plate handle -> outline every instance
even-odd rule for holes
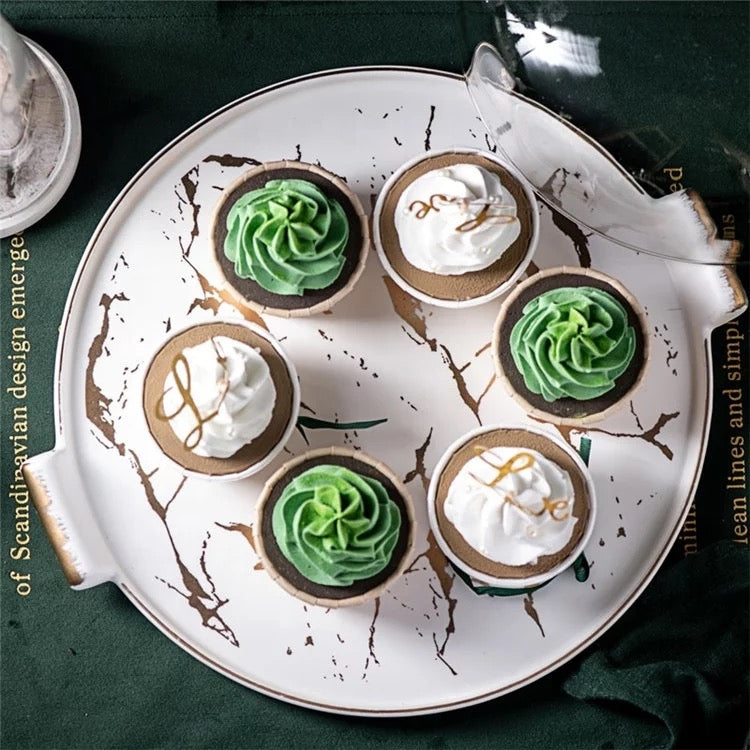
[[[736,270],[730,266],[701,266],[678,262],[668,262],[671,275],[681,295],[685,295],[686,301],[682,309],[682,316],[690,321],[690,325],[694,330],[703,331],[706,338],[710,339],[710,332],[715,329],[732,321],[744,312],[748,304],[747,296]]]
[[[76,589],[85,589],[107,581],[115,580],[116,565],[107,548],[95,518],[74,503],[72,499],[85,495],[73,453],[64,448],[56,448],[51,451],[32,457],[23,464],[22,471],[26,486],[70,586]]]
[[[744,312],[748,305],[748,298],[737,270],[742,248],[741,244],[738,240],[724,241],[725,251],[720,260],[723,265],[707,266],[705,279],[706,283],[715,287],[712,292],[701,286],[703,293],[697,296],[697,304],[705,307],[705,318],[710,330],[726,324]],[[694,212],[704,229],[708,244],[718,243],[718,229],[706,205],[698,193],[688,189],[687,194]],[[682,269],[683,276],[690,271]],[[693,273],[697,269],[692,268]]]
[[[724,241],[725,251],[720,258],[720,264],[708,265],[668,261],[668,267],[675,283],[683,291],[687,290],[690,301],[683,311],[685,317],[693,318],[690,323],[699,330],[703,328],[708,339],[712,330],[728,323],[743,313],[748,308],[748,297],[736,267],[740,262],[742,247],[738,240]],[[693,213],[692,219],[701,223],[708,243],[716,243],[718,235],[718,229],[703,200],[695,191],[689,190],[687,193]]]

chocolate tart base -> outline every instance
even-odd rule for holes
[[[354,194],[340,178],[315,165],[292,161],[280,161],[263,164],[247,172],[223,191],[214,213],[211,234],[214,257],[227,288],[238,300],[246,303],[259,312],[285,317],[305,316],[324,312],[349,293],[363,271],[369,247],[369,225],[362,205]],[[330,286],[320,290],[307,290],[301,295],[281,295],[268,291],[251,279],[237,276],[232,262],[224,254],[224,244],[227,233],[226,220],[232,206],[245,193],[265,186],[267,182],[275,179],[300,179],[316,184],[329,199],[335,199],[343,208],[349,224],[349,237],[345,250],[345,263],[338,278]]]
[[[269,340],[246,326],[232,323],[217,322],[196,325],[178,334],[165,343],[150,363],[145,377],[143,393],[143,406],[149,431],[166,455],[186,470],[203,475],[221,477],[240,473],[264,460],[277,448],[284,437],[295,414],[295,396],[296,388],[287,364]],[[215,336],[224,336],[235,339],[258,349],[268,365],[276,391],[276,399],[270,423],[263,433],[228,458],[211,458],[199,456],[184,447],[167,422],[156,418],[156,405],[163,392],[163,386],[174,357],[185,348],[195,346]]]
[[[603,274],[589,269],[560,267],[539,272],[517,286],[503,302],[495,326],[493,341],[493,351],[497,373],[512,397],[523,405],[529,415],[559,424],[580,425],[597,421],[618,408],[636,389],[643,378],[649,356],[649,342],[645,314],[635,298],[618,282]],[[634,328],[636,337],[636,350],[630,365],[616,381],[613,389],[600,397],[583,401],[570,398],[563,398],[548,403],[541,395],[531,392],[526,386],[522,375],[515,365],[510,348],[510,338],[513,327],[522,316],[524,306],[538,295],[556,288],[590,286],[607,292],[620,302],[626,311],[629,324]]]
[[[586,480],[577,463],[566,450],[551,440],[538,433],[516,428],[499,428],[471,437],[456,450],[445,465],[437,481],[435,496],[435,514],[440,534],[454,555],[477,573],[496,578],[523,580],[550,571],[571,556],[586,530],[591,510],[591,501]],[[573,514],[577,519],[571,538],[567,545],[557,553],[540,557],[535,564],[516,566],[499,563],[485,557],[467,543],[460,533],[445,515],[444,507],[450,485],[464,465],[476,455],[474,449],[479,446],[486,448],[509,447],[534,450],[553,461],[570,475],[574,490]]]
[[[383,200],[378,217],[381,247],[394,273],[410,286],[434,299],[457,302],[479,298],[489,294],[508,281],[525,259],[534,234],[533,208],[521,184],[514,175],[493,160],[479,153],[450,152],[428,157],[409,168],[391,185]],[[433,170],[452,166],[458,164],[476,164],[497,175],[516,201],[518,219],[521,225],[520,235],[495,263],[484,269],[464,274],[444,275],[427,272],[414,266],[406,259],[401,248],[394,218],[398,202],[405,189],[417,178]]]
[[[413,549],[416,525],[412,501],[401,481],[384,465],[359,451],[331,447],[309,452],[287,463],[269,479],[259,499],[254,528],[255,546],[269,575],[288,592],[309,603],[329,607],[349,606],[362,603],[379,595],[403,572]],[[276,541],[272,528],[273,510],[288,483],[306,470],[322,464],[338,465],[381,482],[389,495],[399,508],[402,521],[398,539],[387,567],[376,575],[344,587],[321,585],[308,580],[283,555]]]

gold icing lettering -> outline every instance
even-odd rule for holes
[[[203,434],[203,426],[217,415],[229,389],[229,382],[226,372],[226,357],[222,354],[216,341],[212,337],[211,341],[217,356],[217,361],[225,372],[225,376],[220,380],[219,398],[215,409],[206,415],[202,415],[191,393],[191,375],[190,368],[184,353],[180,352],[173,358],[170,368],[171,373],[182,401],[176,410],[170,414],[166,413],[164,406],[164,398],[171,389],[165,390],[157,401],[155,409],[156,418],[162,421],[171,421],[186,408],[193,414],[196,424],[183,441],[183,446],[188,450],[194,450],[201,441]]]
[[[409,205],[408,210],[414,213],[416,219],[423,219],[432,211],[439,212],[441,207],[452,205],[457,205],[467,210],[474,206],[481,206],[479,212],[466,221],[455,227],[456,232],[470,232],[487,223],[491,225],[499,225],[512,223],[518,218],[511,214],[503,213],[504,209],[509,209],[513,207],[495,203],[494,199],[480,200],[473,200],[465,198],[451,197],[441,194],[432,194],[427,201],[415,200]],[[493,207],[498,210],[493,211]]]
[[[475,475],[470,473],[471,477],[480,484],[492,488],[510,474],[519,472],[533,466],[535,462],[533,455],[523,451],[516,454],[503,464],[499,465],[491,460],[487,454],[493,455],[485,446],[475,446],[474,450],[477,456],[497,472],[496,476],[488,483],[480,479]],[[512,494],[506,494],[504,498],[505,502],[510,504],[528,515],[539,517],[548,511],[553,521],[566,521],[570,515],[568,507],[568,502],[565,498],[560,499],[542,498],[543,507],[539,510],[535,511],[519,503]]]

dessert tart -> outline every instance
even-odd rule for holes
[[[649,356],[649,339],[645,313],[635,298],[616,280],[600,272],[589,269],[559,267],[539,272],[517,286],[503,302],[494,328],[493,349],[496,371],[510,394],[533,417],[563,425],[583,425],[600,420],[622,406],[634,393],[643,380]]]
[[[259,312],[284,317],[305,316],[325,312],[350,292],[363,270],[369,247],[369,227],[365,213],[359,200],[342,179],[318,166],[294,161],[280,161],[262,164],[248,171],[223,191],[214,212],[211,234],[212,249],[223,287],[240,302],[244,302]]]
[[[459,148],[442,151],[431,151],[404,164],[386,183],[377,200],[373,217],[374,244],[383,265],[395,283],[420,300],[444,307],[467,307],[484,303],[506,292],[524,272],[536,247],[538,232],[538,207],[533,193],[524,180],[493,154],[477,150]]]
[[[493,426],[481,428],[461,437],[447,450],[438,463],[428,490],[428,511],[431,527],[440,548],[459,569],[481,584],[514,589],[530,588],[548,581],[573,563],[583,550],[592,530],[595,513],[594,487],[585,463],[570,446],[538,430],[513,426]]]
[[[288,462],[269,479],[259,499],[254,526],[255,547],[267,572],[286,591],[308,603],[328,607],[339,607],[360,604],[378,596],[401,575],[412,555],[416,525],[412,501],[402,482],[383,464],[359,451],[333,447],[309,452]]]
[[[299,408],[299,388],[295,368],[279,344],[264,330],[254,324],[218,321],[190,326],[173,336],[161,346],[146,368],[143,389],[143,408],[149,432],[165,456],[188,474],[221,479],[236,479],[257,472],[269,463],[283,447],[295,426]]]

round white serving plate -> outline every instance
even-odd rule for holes
[[[582,432],[530,421],[495,380],[489,343],[500,300],[466,310],[441,309],[416,301],[388,279],[373,253],[355,290],[330,313],[291,321],[267,316],[263,321],[290,354],[300,376],[303,416],[334,422],[387,421],[367,429],[295,431],[284,452],[260,474],[222,487],[184,476],[164,460],[148,435],[138,385],[144,360],[171,329],[220,317],[260,322],[256,314],[221,297],[210,256],[209,228],[213,207],[222,189],[255,162],[300,158],[342,175],[368,208],[386,179],[402,162],[429,148],[489,145],[461,78],[437,71],[377,67],[336,71],[299,78],[252,94],[207,117],[167,146],[132,179],[100,222],[82,261],[64,313],[56,369],[56,448],[28,462],[24,473],[69,581],[77,589],[112,580],[157,627],[196,658],[244,685],[298,705],[345,714],[392,716],[438,712],[494,698],[537,679],[564,663],[604,632],[630,606],[663,561],[688,510],[702,464],[711,409],[710,330],[742,311],[745,299],[731,269],[682,264],[630,252],[598,236],[586,237],[575,225],[542,206],[540,243],[529,272],[552,265],[588,264],[619,279],[646,307],[653,339],[650,368],[645,383],[621,412]],[[577,446],[583,433],[592,440],[590,466],[599,502],[595,527],[586,552],[592,567],[589,581],[579,584],[569,570],[535,594],[498,599],[474,595],[456,576],[428,532],[424,491],[438,457],[458,436],[485,422],[539,425]],[[275,585],[258,564],[250,533],[255,503],[266,478],[291,455],[333,444],[359,447],[389,465],[406,483],[417,505],[419,527],[415,559],[398,582],[375,602],[336,611],[307,606]]]

